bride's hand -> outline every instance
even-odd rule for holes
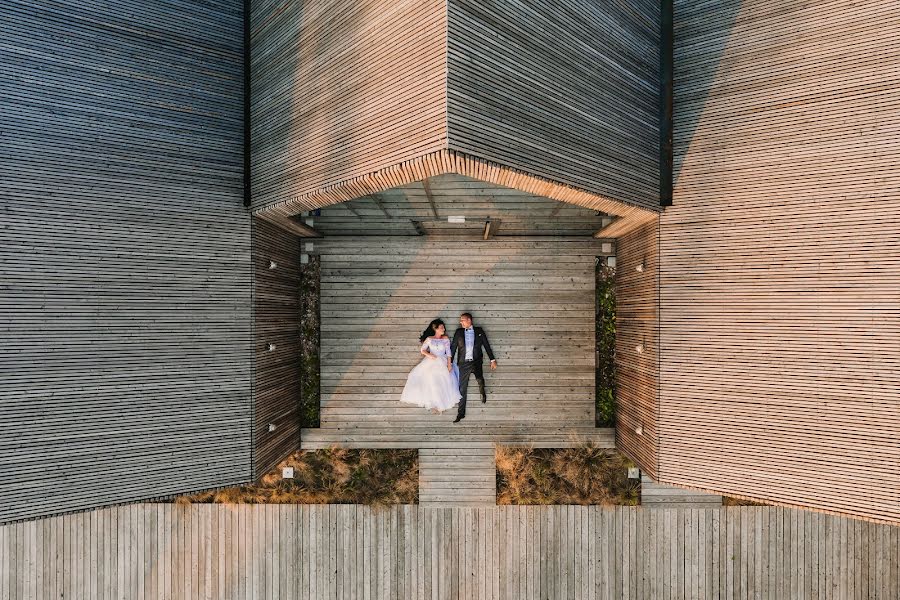
[[[449,361],[447,365],[448,371],[448,372],[452,372],[452,363],[450,362]]]

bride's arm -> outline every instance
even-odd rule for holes
[[[438,357],[432,354],[429,350],[429,339],[426,339],[421,348],[420,352],[423,356],[434,359]]]

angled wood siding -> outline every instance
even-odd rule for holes
[[[900,522],[900,155],[897,141],[900,137],[900,4],[873,0],[831,2],[826,8],[805,2],[728,1],[712,10],[710,5],[683,0],[676,2],[675,112],[676,178],[674,206],[666,210],[661,223],[661,389],[659,479],[734,495]]]
[[[651,477],[657,476],[657,446],[659,333],[658,223],[654,221],[618,239],[616,261],[616,443],[619,450],[631,458]],[[636,270],[642,265],[643,271]]]
[[[252,227],[254,288],[254,406],[254,476],[258,477],[275,466],[284,457],[299,448],[300,346],[300,240],[294,235],[270,223],[254,218]],[[269,424],[275,425],[275,431],[269,431]]]
[[[250,478],[250,463],[250,217],[241,205],[242,145],[241,2],[165,4],[121,1],[114,6],[79,2],[21,2],[3,2],[0,36],[4,48],[0,77],[0,381],[0,522],[237,483]]]
[[[349,178],[356,177],[446,147],[446,12],[443,0],[296,1],[287,3],[264,0],[252,1],[252,170],[253,208],[265,207]]]
[[[659,204],[658,79],[659,4],[655,2],[595,3],[566,0],[550,4],[533,0],[518,2],[471,0],[448,0],[448,147],[615,199],[656,210]]]

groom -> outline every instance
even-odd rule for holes
[[[472,316],[470,313],[462,313],[460,317],[460,327],[456,331],[451,342],[450,354],[454,356],[459,369],[459,382],[461,398],[459,403],[458,414],[453,423],[457,423],[465,417],[468,384],[470,375],[474,373],[480,389],[482,404],[486,402],[485,384],[482,366],[483,358],[482,348],[490,360],[490,366],[492,370],[496,369],[497,363],[486,335],[482,328],[473,326]]]

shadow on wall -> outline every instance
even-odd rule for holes
[[[719,35],[714,32],[731,31],[735,25],[743,0],[727,0],[715,3],[716,9],[710,9],[708,2],[698,2],[694,0],[674,0],[674,70],[675,92],[673,113],[674,127],[673,185],[677,186],[679,175],[707,103],[708,96],[718,76],[723,55],[730,40],[730,35]],[[688,44],[679,33],[679,23],[693,18],[696,12],[704,15],[708,35],[703,36],[694,43]],[[703,55],[703,60],[685,60],[689,56]],[[689,102],[682,101],[686,95],[692,97]],[[691,86],[679,82],[690,80]],[[690,70],[684,67],[690,63]],[[692,24],[694,30],[698,27]]]

